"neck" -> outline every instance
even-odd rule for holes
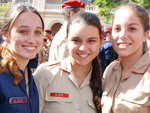
[[[27,65],[29,60],[20,60],[18,59],[16,60],[19,68],[20,69],[24,72],[25,72],[25,69]]]
[[[93,65],[89,66],[90,65],[85,66],[81,66],[77,64],[72,64],[72,69],[75,75],[75,76],[82,77],[86,77],[90,71],[92,66]]]
[[[140,55],[140,52],[137,56],[137,54],[132,55],[128,57],[121,57],[122,73],[122,75],[132,68],[137,61],[141,58],[143,54],[141,53]]]
[[[111,40],[108,36],[106,39],[106,40],[111,42]]]

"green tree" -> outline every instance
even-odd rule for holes
[[[111,21],[111,18],[113,14],[114,8],[115,8],[121,4],[119,1],[120,0],[112,0],[114,1],[110,0],[96,0],[94,3],[94,4],[99,6],[99,12],[98,12],[100,16],[106,17],[105,18],[105,19],[104,23],[108,23],[108,25]]]
[[[0,5],[0,16],[4,16],[8,8],[12,6],[10,5],[13,3],[9,2],[5,4],[4,3],[1,7]],[[0,19],[0,29],[3,21],[3,20],[4,19]]]
[[[147,11],[149,14],[150,17],[150,0],[130,0],[137,3],[143,6],[147,9]]]
[[[104,16],[105,18],[104,24],[105,23],[109,23],[107,24],[111,23],[111,18],[113,14],[114,10],[117,6],[121,5],[121,4],[120,0],[96,0],[94,3],[94,4],[99,6],[99,14],[100,16]],[[150,9],[149,11],[150,7],[150,0],[126,0],[128,1],[123,3],[132,2],[134,2],[142,5],[146,8],[149,13],[150,13]]]

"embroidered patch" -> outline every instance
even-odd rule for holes
[[[10,98],[9,99],[9,104],[16,104],[23,103],[27,103],[27,97],[12,97]]]
[[[50,93],[50,96],[57,97],[63,97],[68,98],[69,96],[69,94],[61,93]]]

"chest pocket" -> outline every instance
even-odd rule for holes
[[[134,104],[143,105],[147,103],[149,98],[148,94],[141,91],[137,92],[130,91],[125,94],[121,93],[123,94],[119,95],[119,98],[121,98],[121,100],[129,102]]]
[[[60,112],[67,113],[71,113],[71,104],[73,100],[72,99],[72,95],[70,94],[60,92],[51,92],[47,91],[46,93],[45,100],[45,105],[44,112],[48,113],[52,112],[53,113],[62,113]],[[65,95],[67,94],[67,96]]]

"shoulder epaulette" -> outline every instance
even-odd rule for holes
[[[50,62],[46,62],[41,64],[41,68],[48,66],[52,66],[53,65],[61,63],[58,61],[52,61]]]

